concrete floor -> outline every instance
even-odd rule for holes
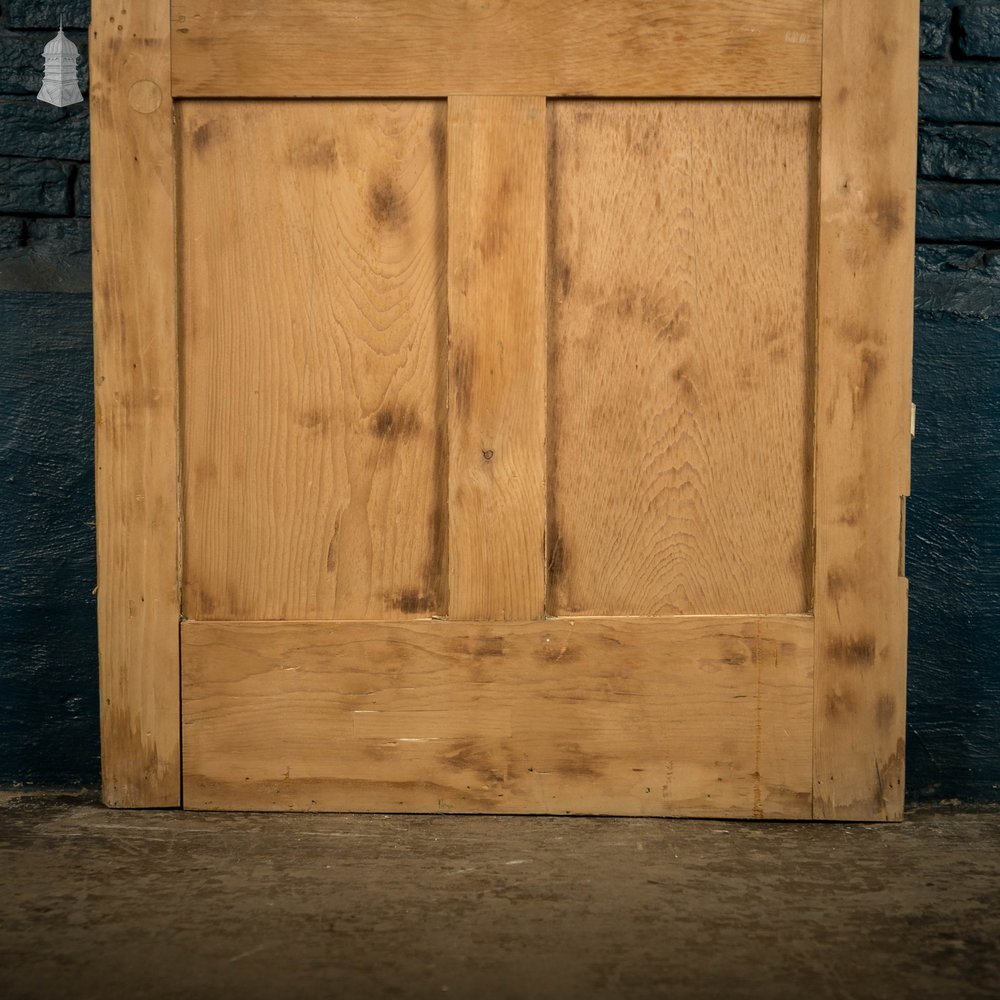
[[[603,819],[227,814],[108,811],[84,796],[0,794],[0,997],[176,998],[471,997],[477,998],[684,997],[811,998],[997,997],[1000,993],[1000,814],[914,813],[902,826],[818,825]]]

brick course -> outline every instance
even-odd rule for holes
[[[973,57],[1000,58],[1000,4],[993,2],[981,2],[962,6],[957,9],[957,50],[962,56]]]

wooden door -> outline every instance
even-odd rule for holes
[[[158,0],[134,11],[100,0],[92,24],[98,514],[105,800],[112,804],[218,808],[631,814],[894,820],[902,811],[906,602],[901,523],[908,476],[917,2],[860,0],[515,2]]]

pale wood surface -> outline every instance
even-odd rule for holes
[[[197,618],[396,618],[440,612],[444,603],[446,254],[445,102],[277,102],[185,102],[180,105],[180,259],[183,293],[182,350],[185,547],[183,612]]]
[[[536,97],[458,97],[448,101],[449,365],[449,618],[479,620],[533,620],[544,615],[546,307],[546,163],[545,98]]]
[[[550,103],[551,259],[549,614],[716,614],[805,612],[811,600],[812,401],[817,107],[813,101],[572,102]]]
[[[109,806],[177,806],[180,800],[179,611],[177,576],[178,544],[173,142],[171,116],[168,6],[167,0],[127,6],[108,0],[94,0],[90,33],[93,196],[93,267],[95,346],[95,417],[98,596],[103,799]]]
[[[768,618],[566,619],[514,624],[423,621],[384,623],[183,623],[185,806],[198,808],[400,811],[550,812],[803,818],[810,816],[813,622],[807,615]]]
[[[816,481],[816,571],[815,816],[826,819],[900,819],[903,805],[907,582],[901,574],[901,497],[909,493],[913,258],[919,10],[917,0],[828,0],[826,5],[821,179]]]
[[[728,0],[513,0],[507,2],[459,3],[448,0],[281,0],[249,4],[244,0],[173,0],[173,90],[176,96],[356,96],[447,96],[461,94],[515,94],[629,96],[818,96],[820,83],[822,0],[769,0],[765,3]]]

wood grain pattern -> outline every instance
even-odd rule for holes
[[[173,75],[175,96],[233,96],[426,97],[465,94],[647,96],[818,96],[820,83],[822,0],[770,0],[762,4],[739,0],[587,0],[490,0],[473,4],[436,0],[274,0],[249,5],[243,0],[173,0]]]
[[[181,259],[183,288],[184,496],[185,528],[184,612],[187,616],[222,619],[293,618],[395,618],[439,612],[443,607],[446,287],[444,102],[186,102],[180,107]]]
[[[550,103],[551,238],[549,614],[630,615],[772,613],[803,612],[810,608],[813,315],[817,108],[814,102],[573,102]]]
[[[768,618],[566,619],[514,624],[425,621],[385,623],[183,623],[185,806],[196,808],[482,812],[542,812],[802,818],[810,815],[813,622],[807,615]]]
[[[538,97],[463,97],[449,99],[448,136],[450,379],[449,438],[449,618],[478,620],[533,620],[544,615],[546,308],[546,154],[545,99]]]
[[[178,806],[180,798],[179,638],[176,367],[172,105],[170,97],[168,3],[163,0],[121,9],[121,4],[95,0],[90,31],[93,198],[92,220],[95,352],[95,417],[98,595],[103,799],[108,806]]]
[[[815,816],[826,819],[900,819],[903,805],[907,582],[901,574],[901,497],[909,493],[909,476],[918,38],[918,4],[913,0],[890,0],[874,5],[861,0],[828,0],[826,7],[821,182],[816,480],[816,592]]]

